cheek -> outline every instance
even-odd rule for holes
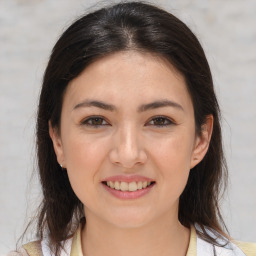
[[[106,153],[106,148],[103,140],[100,144],[97,139],[91,140],[89,136],[82,135],[76,136],[71,135],[64,144],[64,155],[67,167],[71,170],[78,171],[80,170],[84,172],[86,169],[86,172],[94,172],[98,165],[100,165],[104,158]]]
[[[183,191],[185,187],[187,182],[190,169],[190,165],[192,153],[192,141],[190,140],[185,136],[174,136],[164,140],[156,147],[152,146],[152,156],[158,170],[160,177],[160,181],[164,187],[164,191],[167,191],[166,195],[170,196],[177,199]]]
[[[93,198],[93,191],[94,186],[98,183],[100,179],[99,175],[101,175],[99,171],[102,165],[105,158],[106,152],[106,148],[99,146],[96,139],[93,143],[87,139],[79,137],[79,139],[70,137],[69,139],[65,141],[64,148],[64,155],[68,174],[71,185],[75,193],[81,201],[85,204],[89,198],[85,197],[90,194],[91,198]]]
[[[163,139],[160,144],[159,141],[151,143],[151,150],[152,154],[157,162],[161,165],[168,167],[171,169],[189,168],[192,155],[193,151],[193,141],[190,136],[187,135],[183,133],[184,134],[175,134],[171,135],[167,138],[163,138]]]

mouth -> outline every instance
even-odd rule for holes
[[[149,187],[154,185],[155,183],[155,181],[137,181],[139,182],[134,181],[130,182],[120,181],[104,181],[101,183],[108,187],[114,190],[126,192],[133,192],[145,189]]]

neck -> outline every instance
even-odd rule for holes
[[[181,225],[177,218],[174,220],[168,217],[168,221],[164,217],[157,221],[153,221],[142,227],[130,228],[121,228],[105,222],[103,221],[95,220],[87,217],[86,225],[82,231],[82,245],[84,256],[111,256],[115,255],[126,256],[130,255],[137,256],[145,255],[150,256],[169,256],[173,255],[178,256],[185,256],[188,248],[190,235],[190,230]]]

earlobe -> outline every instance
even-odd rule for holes
[[[59,133],[56,128],[53,128],[51,123],[50,120],[48,124],[49,128],[49,134],[52,140],[54,149],[57,159],[57,160],[60,165],[60,166],[64,168],[65,164],[64,154],[63,149],[61,138]]]
[[[209,147],[212,134],[213,126],[213,117],[214,116],[210,115],[208,117],[207,115],[206,121],[201,127],[201,134],[196,137],[195,144],[192,157],[191,160],[191,164],[190,168],[192,169],[194,167],[200,162],[201,162],[207,152]]]

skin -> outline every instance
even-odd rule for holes
[[[212,131],[213,117],[209,116],[206,123],[202,127],[202,134],[196,135],[193,105],[183,77],[169,62],[151,54],[130,51],[116,53],[98,60],[90,65],[76,78],[70,82],[64,96],[61,118],[60,132],[49,124],[49,129],[58,161],[67,170],[71,185],[74,191],[83,204],[86,218],[86,225],[82,232],[82,247],[85,255],[118,255],[125,256],[158,255],[165,256],[169,255],[184,256],[188,247],[190,230],[182,226],[178,220],[178,212],[179,198],[186,185],[190,170],[202,160],[207,151]],[[127,200],[116,198],[107,191],[102,183],[105,178],[116,175],[135,175],[143,176],[154,180],[155,184],[148,193],[139,198]],[[143,111],[137,111],[141,105],[164,100],[169,100],[180,106],[164,106]],[[94,106],[87,106],[80,104],[86,100],[97,100],[114,106],[116,110],[110,111]],[[92,116],[101,116],[98,120],[87,119]],[[155,119],[162,115],[166,119]]]

